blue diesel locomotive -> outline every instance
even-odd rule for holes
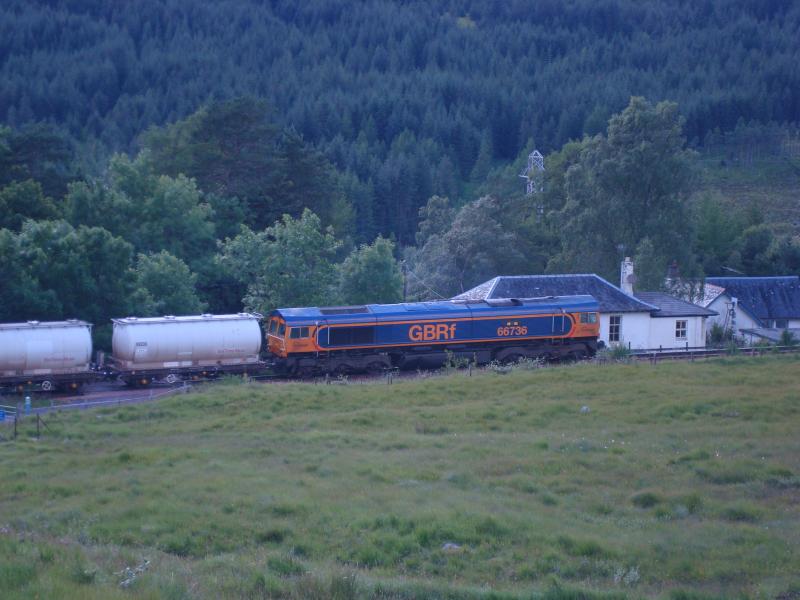
[[[598,304],[591,295],[558,297],[472,301],[447,301],[337,307],[284,308],[271,311],[266,326],[267,345],[274,366],[286,375],[308,375],[318,373],[374,372],[390,368],[426,368],[442,366],[450,355],[484,364],[494,360],[509,364],[525,358],[559,359],[588,357],[595,355],[599,331]]]

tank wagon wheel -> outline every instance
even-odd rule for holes
[[[178,382],[179,381],[179,377],[176,373],[171,373],[166,376],[165,381],[169,384],[174,384]]]
[[[46,380],[41,382],[40,387],[42,391],[49,392],[54,390],[55,386],[53,382],[48,380]]]

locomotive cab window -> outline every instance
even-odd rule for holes
[[[583,324],[593,324],[597,323],[597,313],[593,312],[588,313],[581,313],[580,318],[580,322]]]
[[[268,333],[273,334],[276,332],[277,328],[277,323],[278,323],[276,319],[272,319],[269,324],[269,328]]]
[[[286,326],[284,322],[281,322],[278,326],[277,333],[278,337],[284,337],[285,333]]]
[[[290,329],[290,336],[289,334],[290,339],[309,338],[309,327],[294,327]]]

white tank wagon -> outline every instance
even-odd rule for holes
[[[262,336],[259,324],[262,315],[246,313],[228,315],[168,316],[156,318],[142,318],[132,317],[113,319],[112,354],[110,365],[120,378],[132,385],[147,385],[155,381],[164,381],[172,383],[185,379],[198,379],[216,376],[225,373],[242,373],[255,372],[263,367],[259,357]]]
[[[0,389],[20,391],[27,389],[39,389],[43,391],[53,391],[58,388],[77,389],[84,383],[96,378],[90,363],[92,354],[91,323],[77,320],[48,322],[30,321],[24,323],[0,324]]]

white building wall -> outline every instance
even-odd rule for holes
[[[649,312],[626,312],[624,313],[600,313],[600,339],[608,346],[615,344],[621,344],[628,346],[632,349],[645,349],[649,348],[650,328],[651,317]],[[621,323],[620,338],[619,342],[609,342],[609,337],[610,316],[621,316]]]
[[[694,316],[696,317],[668,317],[650,318],[650,348],[685,348],[688,342],[688,347],[706,347],[706,317]],[[686,321],[687,328],[685,340],[676,338],[676,329],[677,321]]]
[[[712,323],[717,323],[721,326],[731,325],[727,321],[727,315],[731,302],[731,298],[726,294],[720,294],[707,308],[715,311],[719,314],[709,318],[708,326],[710,329]],[[754,319],[737,305],[736,310],[736,336],[742,335],[740,330],[758,328],[762,326],[754,320]]]
[[[800,319],[790,319],[788,322],[788,328],[800,328]]]

